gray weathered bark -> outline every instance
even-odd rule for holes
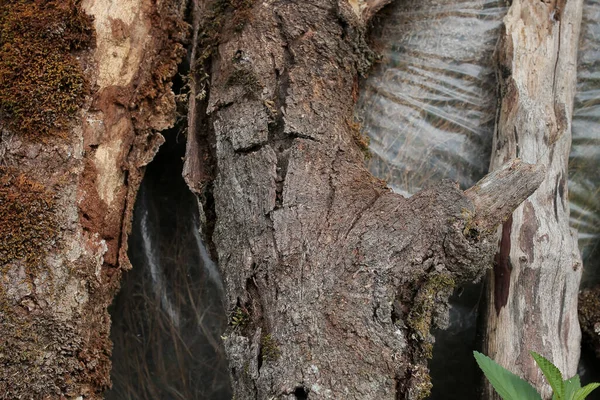
[[[576,59],[582,9],[582,0],[552,1],[514,0],[505,19],[505,29],[500,40],[497,54],[501,101],[493,147],[491,170],[497,169],[509,159],[520,157],[523,161],[545,165],[547,173],[539,189],[517,209],[503,225],[493,271],[489,277],[486,338],[486,350],[488,355],[517,374],[527,379],[543,390],[544,397],[548,398],[551,392],[529,353],[533,350],[547,357],[569,378],[576,373],[580,349],[580,331],[577,317],[577,297],[582,267],[575,234],[569,227],[567,171],[571,140],[571,120],[576,80]],[[488,398],[497,398],[488,386]]]
[[[432,339],[429,331],[432,324],[445,325],[447,298],[456,284],[477,279],[491,262],[489,232],[540,184],[544,170],[515,161],[496,179],[488,179],[466,195],[450,182],[407,199],[390,192],[364,168],[359,136],[352,119],[358,72],[368,67],[370,54],[363,41],[365,8],[351,6],[345,2],[316,0],[300,2],[273,1],[252,3],[250,12],[243,8],[229,9],[221,20],[205,5],[204,27],[221,27],[220,43],[210,65],[213,74],[207,99],[189,110],[198,127],[199,111],[206,106],[205,124],[211,129],[203,141],[213,143],[214,179],[209,185],[203,164],[206,157],[188,148],[186,179],[204,198],[214,198],[215,231],[209,225],[204,235],[213,243],[225,282],[228,307],[232,314],[231,326],[224,339],[229,358],[236,399],[311,398],[385,399],[397,398],[420,399],[427,396],[430,386],[426,362],[431,355]],[[476,206],[490,206],[489,199],[499,197],[504,207],[491,213]],[[196,96],[206,87],[201,71],[196,77]],[[198,142],[206,133],[191,131],[188,136]],[[203,57],[194,62],[197,71]]]

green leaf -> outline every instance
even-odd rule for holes
[[[600,387],[600,383],[590,383],[576,392],[574,397],[573,400],[582,400],[586,398],[592,391],[599,387]]]
[[[480,353],[475,351],[474,355],[479,366],[496,391],[503,400],[540,400],[542,399],[533,386],[504,368],[488,357]]]
[[[562,375],[559,369],[551,362],[539,354],[535,352],[531,351],[530,353],[533,357],[535,361],[538,365],[553,390],[554,394],[553,398],[556,398],[556,400],[565,400],[565,386]]]
[[[580,380],[578,375],[576,375],[571,378],[567,380],[563,381],[565,382],[565,400],[574,400],[576,392],[580,389],[581,389],[581,385]]]

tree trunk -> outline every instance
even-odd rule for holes
[[[188,10],[193,20],[186,181],[201,199],[206,222],[203,233],[224,275],[231,325],[224,337],[237,399],[291,398],[420,399],[426,397],[430,386],[426,364],[432,348],[431,325],[445,325],[448,297],[455,285],[479,278],[491,262],[493,229],[539,186],[545,168],[512,160],[465,193],[448,181],[408,199],[392,193],[363,167],[364,142],[352,117],[359,73],[367,70],[372,56],[363,39],[367,21],[386,1],[308,1],[196,0]],[[176,113],[170,84],[185,42],[184,5],[176,1],[131,0],[115,2],[104,0],[36,3],[21,12],[14,0],[0,0],[9,12],[2,14],[0,40],[38,34],[40,50],[59,38],[65,42],[57,62],[54,52],[39,54],[31,60],[54,63],[39,76],[16,75],[20,87],[52,88],[55,97],[72,88],[81,107],[75,124],[71,102],[47,113],[50,96],[36,98],[38,91],[22,93],[0,84],[2,135],[2,185],[0,189],[0,224],[8,235],[17,232],[22,236],[3,244],[0,326],[0,391],[8,398],[97,398],[109,384],[110,355],[108,306],[114,296],[122,270],[129,267],[126,252],[133,202],[144,169],[163,140],[156,132],[171,127]],[[96,48],[77,53],[92,89],[84,102],[78,75],[49,80],[51,73],[77,67],[71,52],[86,42],[72,33],[83,29],[85,18],[66,20],[80,14],[79,6],[95,18]],[[29,30],[6,36],[8,15]],[[29,54],[20,42],[2,46],[2,51]],[[18,63],[0,61],[2,77]],[[23,113],[42,116],[30,122],[18,120]],[[42,12],[65,12],[52,21]],[[37,131],[49,133],[43,138],[34,136]]]
[[[0,147],[1,182],[0,193],[1,258],[0,305],[0,395],[3,399],[33,398],[37,399],[96,398],[109,386],[111,345],[109,339],[110,319],[107,309],[117,289],[122,270],[129,268],[126,252],[133,205],[145,165],[153,158],[164,138],[155,132],[172,126],[175,115],[175,103],[169,84],[180,59],[185,30],[180,18],[182,11],[176,1],[157,3],[147,0],[106,1],[102,0],[28,2],[0,0],[0,113],[2,132]],[[83,73],[89,80],[87,97],[83,101]],[[90,41],[95,27],[95,49],[81,49]],[[93,22],[82,14],[84,10],[94,18]]]
[[[567,180],[569,155],[571,143],[571,121],[576,81],[577,50],[582,10],[582,0],[541,2],[530,0],[514,0],[505,19],[505,30],[500,39],[497,56],[501,103],[498,115],[490,170],[494,170],[512,158],[518,157],[527,162],[545,165],[547,173],[539,189],[517,209],[500,230],[499,249],[495,257],[493,273],[489,273],[486,339],[487,355],[543,389],[544,398],[549,398],[551,391],[529,353],[534,350],[547,357],[569,378],[576,373],[580,350],[580,331],[577,317],[577,297],[582,268],[575,232],[570,230]],[[490,392],[488,386],[488,398],[500,398]]]
[[[432,324],[445,325],[447,298],[456,284],[477,279],[491,260],[487,236],[517,204],[535,190],[544,171],[515,161],[465,194],[452,184],[443,182],[437,189],[420,192],[408,200],[392,193],[366,171],[353,116],[357,73],[368,68],[370,54],[362,37],[369,5],[320,0],[300,2],[238,2],[238,7],[219,8],[222,2],[196,7],[205,35],[194,35],[202,48],[204,38],[217,36],[221,39],[209,63],[205,52],[198,51],[191,70],[197,71],[190,112],[193,130],[188,136],[198,144],[188,147],[185,175],[191,186],[205,198],[204,208],[216,221],[204,231],[207,240],[213,244],[224,277],[231,322],[224,339],[229,358],[236,399],[296,398],[421,399],[428,395],[430,385],[426,363],[431,354],[432,340],[429,331]],[[210,157],[200,152],[202,142],[213,144]],[[208,86],[202,66],[210,66],[212,78]]]

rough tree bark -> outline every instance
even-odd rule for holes
[[[489,279],[486,338],[487,354],[519,375],[525,377],[545,392],[544,396],[549,397],[551,391],[529,353],[533,350],[547,356],[568,378],[576,374],[579,357],[581,336],[577,316],[577,299],[582,268],[575,231],[570,230],[567,179],[571,137],[571,121],[576,82],[577,49],[583,0],[552,1],[514,0],[504,21],[505,27],[497,52],[501,103],[498,115],[490,170],[494,170],[510,159],[518,156],[527,162],[545,164],[547,173],[539,189],[517,209],[503,225],[493,269]],[[495,395],[488,386],[488,397],[499,398]]]
[[[0,5],[0,125],[2,132],[0,143],[0,224],[1,228],[0,331],[0,399],[32,399],[99,398],[110,383],[110,318],[107,311],[117,288],[121,270],[129,268],[126,252],[132,209],[144,166],[152,159],[163,139],[157,132],[174,124],[175,104],[170,82],[181,56],[185,27],[179,19],[183,12],[177,2],[158,3],[148,0],[19,1],[1,0]],[[82,93],[80,79],[82,71],[87,75],[90,95],[83,101],[71,93]],[[78,47],[95,27],[95,48],[68,52]],[[83,9],[95,19],[82,18]],[[20,89],[33,88],[22,96]],[[67,100],[56,105],[56,98]],[[73,98],[81,104],[68,103]]]
[[[198,72],[191,97],[205,99],[191,104],[190,121],[209,130],[188,133],[195,144],[188,148],[185,175],[192,188],[205,197],[204,210],[214,207],[214,226],[207,226],[205,238],[213,244],[225,282],[228,308],[235,317],[225,337],[236,399],[308,398],[388,399],[395,398],[420,399],[427,396],[430,385],[426,363],[431,354],[432,340],[429,331],[432,324],[445,325],[447,299],[455,285],[479,278],[492,258],[487,237],[513,208],[535,190],[545,172],[516,161],[465,194],[450,182],[417,194],[408,200],[391,192],[365,170],[359,136],[352,118],[357,86],[357,74],[367,68],[371,54],[362,39],[370,4],[351,4],[340,0],[295,1],[238,2],[238,7],[222,9],[219,2],[195,7],[205,31],[216,28],[220,42],[209,62],[200,50],[191,67]],[[207,86],[202,65],[212,70],[211,84]],[[200,151],[202,142],[213,145],[210,156]],[[205,35],[195,35],[201,47]]]
[[[367,21],[386,1],[309,0],[305,1],[199,0],[191,4],[193,51],[186,180],[201,198],[207,220],[204,233],[224,275],[228,307],[236,317],[225,337],[237,399],[291,398],[420,399],[429,393],[426,359],[431,356],[432,339],[429,333],[432,324],[445,325],[447,298],[456,284],[479,278],[491,260],[493,245],[488,239],[497,224],[537,188],[545,170],[514,160],[465,194],[449,182],[406,199],[391,192],[363,168],[363,142],[352,118],[358,73],[367,70],[371,54],[363,40]],[[75,0],[67,2],[30,2],[50,9],[67,7],[75,13],[80,5],[95,18],[95,48],[77,53],[91,83],[91,93],[83,103],[78,124],[65,125],[57,135],[39,139],[10,124],[22,109],[10,102],[2,103],[2,185],[0,189],[0,225],[15,222],[14,209],[38,225],[22,228],[34,240],[35,247],[15,241],[39,257],[6,252],[0,284],[0,392],[7,398],[98,398],[109,383],[110,354],[108,306],[116,290],[121,271],[129,267],[126,252],[133,200],[146,163],[151,160],[163,138],[155,132],[171,127],[176,112],[170,82],[182,53],[184,4],[174,1],[128,0]],[[47,27],[39,20],[30,29],[42,29],[41,37],[53,40],[71,32],[60,21]],[[57,95],[74,80],[60,81],[54,89]],[[23,191],[42,201],[18,201]],[[37,11],[25,10],[17,18],[35,17]],[[0,0],[1,6],[17,4],[16,0]],[[15,49],[15,43],[1,48],[9,52]]]

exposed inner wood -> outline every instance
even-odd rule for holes
[[[582,9],[582,0],[544,2],[529,0],[514,0],[505,19],[505,29],[500,39],[497,55],[500,102],[490,170],[498,171],[507,160],[518,157],[527,162],[545,166],[545,177],[538,190],[518,208],[500,230],[500,239],[493,273],[489,274],[486,339],[485,347],[488,355],[518,375],[524,377],[543,390],[544,399],[552,392],[528,352],[536,351],[548,358],[569,378],[576,373],[580,349],[580,332],[577,317],[577,296],[582,267],[577,244],[577,236],[569,227],[569,212],[567,186],[567,167],[571,142],[571,120],[576,79],[576,59]],[[487,398],[498,398],[489,387]]]

